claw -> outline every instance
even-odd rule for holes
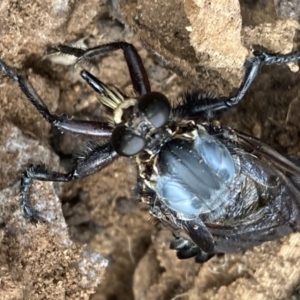
[[[39,223],[46,223],[46,219],[41,216],[39,211],[35,210],[35,209],[28,205],[24,205],[23,208],[25,218],[29,219],[32,224],[37,225]]]
[[[3,75],[7,76],[11,79],[15,81],[18,81],[19,78],[18,77],[17,71],[13,68],[7,65],[4,61],[0,59],[0,70],[3,74]]]

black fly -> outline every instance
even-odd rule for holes
[[[51,48],[51,51],[75,57],[78,62],[88,60],[119,49],[123,50],[130,74],[133,86],[138,95],[130,98],[113,86],[106,85],[84,69],[80,75],[98,94],[107,114],[107,122],[86,121],[71,119],[64,115],[58,116],[49,111],[26,78],[0,59],[0,69],[2,73],[18,83],[21,90],[49,123],[64,132],[104,139],[106,142],[96,146],[83,158],[78,159],[73,169],[68,173],[52,172],[42,165],[32,165],[22,174],[21,185],[21,204],[25,215],[33,224],[43,220],[39,213],[29,203],[29,193],[33,180],[56,181],[66,182],[84,177],[101,170],[120,156],[135,157],[138,173],[137,188],[140,199],[149,206],[149,212],[171,230],[175,238],[170,247],[176,250],[180,259],[195,257],[197,262],[204,262],[216,254],[241,251],[270,240],[276,239],[299,230],[299,221],[300,169],[293,159],[281,155],[261,141],[229,128],[222,128],[215,119],[222,113],[240,102],[256,77],[262,65],[283,64],[300,60],[300,53],[283,55],[254,52],[254,57],[246,61],[244,79],[235,97],[201,97],[198,92],[188,94],[183,103],[171,108],[169,100],[161,93],[151,91],[146,71],[136,50],[132,45],[124,42],[115,42],[84,50],[61,45]]]

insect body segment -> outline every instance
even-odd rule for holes
[[[163,146],[159,154],[157,167],[160,171],[160,175],[157,182],[156,192],[165,204],[173,210],[189,218],[188,216],[194,218],[200,214],[209,212],[222,204],[221,199],[228,194],[227,190],[229,189],[235,175],[235,170],[233,160],[229,152],[225,146],[211,136],[206,134],[199,137],[198,135],[194,141],[187,141],[178,139],[174,139]]]
[[[300,226],[299,206],[300,184],[300,169],[293,159],[281,155],[260,141],[229,128],[223,128],[215,122],[214,118],[241,101],[263,65],[284,64],[300,60],[300,52],[285,55],[257,52],[245,63],[245,75],[235,97],[211,97],[200,95],[197,91],[187,95],[183,103],[171,108],[169,100],[160,92],[151,92],[150,84],[142,60],[133,46],[125,42],[115,42],[84,50],[62,45],[51,47],[51,51],[72,56],[74,61],[82,62],[119,49],[123,51],[128,67],[131,80],[137,96],[129,98],[115,87],[107,85],[84,69],[80,75],[97,94],[107,113],[107,122],[87,121],[72,119],[64,115],[58,116],[50,112],[28,81],[26,77],[0,59],[0,72],[17,83],[27,98],[50,124],[67,133],[96,137],[105,141],[92,149],[83,157],[78,158],[72,170],[66,173],[51,171],[43,165],[30,166],[21,176],[21,204],[25,215],[33,224],[43,220],[42,216],[29,204],[30,188],[34,180],[66,182],[79,179],[101,170],[121,156],[135,157],[138,171],[137,188],[139,199],[149,206],[149,212],[171,231],[175,238],[169,247],[176,250],[180,259],[195,257],[197,262],[203,262],[218,254],[246,250],[265,241],[272,240],[299,230]]]

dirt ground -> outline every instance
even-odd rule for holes
[[[174,251],[168,249],[172,236],[158,224],[150,221],[147,208],[137,201],[133,191],[135,183],[135,170],[131,160],[120,159],[104,170],[87,178],[67,184],[35,183],[31,193],[31,200],[47,220],[46,224],[33,225],[24,219],[18,204],[20,174],[29,164],[42,162],[55,170],[69,170],[73,153],[82,152],[87,141],[81,137],[62,134],[53,130],[32,106],[14,83],[0,75],[0,292],[1,299],[90,299],[94,300],[165,299],[300,299],[300,234],[295,234],[278,241],[266,243],[246,253],[233,254],[220,258],[214,258],[204,265],[195,264],[193,260],[179,261]],[[96,63],[77,67],[57,65],[41,59],[47,45],[73,42],[85,37],[85,45],[92,46],[116,40],[125,40],[135,45],[145,64],[153,90],[162,91],[174,102],[181,93],[194,88],[226,95],[237,90],[243,73],[243,63],[253,49],[265,48],[273,52],[288,52],[299,48],[298,27],[299,13],[292,1],[227,1],[226,8],[223,1],[174,0],[161,3],[157,1],[49,1],[16,1],[3,0],[0,6],[0,58],[12,66],[25,70],[30,81],[50,110],[84,119],[103,119],[102,111],[94,92],[80,79],[79,72],[83,66],[104,82],[113,84],[131,94],[132,89],[122,53],[118,51]],[[241,103],[223,116],[221,123],[259,138],[282,153],[300,157],[299,124],[300,98],[300,80],[296,65],[265,67]]]

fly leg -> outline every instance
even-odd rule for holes
[[[199,102],[199,93],[197,92],[189,96],[191,100],[173,109],[174,115],[180,115],[183,117],[197,117],[202,120],[210,120],[216,115],[228,110],[233,106],[237,105],[244,97],[251,85],[258,75],[261,67],[264,65],[275,65],[273,64],[281,65],[290,63],[300,61],[300,52],[298,52],[287,54],[269,54],[265,52],[255,51],[254,56],[245,62],[245,71],[243,79],[237,92],[234,97],[220,97],[216,98],[208,97],[202,97]]]
[[[3,75],[7,76],[14,81],[18,83],[19,87],[26,96],[30,102],[34,105],[39,112],[52,126],[56,127],[60,130],[68,133],[79,134],[87,136],[104,137],[110,137],[112,132],[111,127],[106,123],[102,122],[92,121],[78,120],[72,119],[64,114],[59,116],[51,113],[25,76],[18,73],[18,71],[11,67],[7,65],[4,61],[0,60],[0,71]]]
[[[84,50],[82,49],[64,45],[51,46],[47,51],[46,54],[50,52],[56,52],[63,55],[69,55],[77,57],[77,62],[88,61],[95,58],[100,57],[117,50],[123,50],[124,55],[129,71],[134,90],[143,95],[151,91],[150,83],[146,71],[144,67],[140,56],[137,51],[133,45],[122,41],[105,44]]]
[[[114,151],[109,143],[99,146],[98,146],[93,149],[84,157],[78,159],[75,165],[72,170],[68,173],[64,173],[52,171],[47,170],[45,166],[40,164],[38,165],[32,165],[22,174],[21,181],[21,197],[20,202],[24,212],[25,217],[35,224],[46,220],[41,216],[40,216],[39,212],[32,207],[29,200],[29,196],[30,188],[34,180],[45,181],[66,182],[71,181],[85,177],[94,173],[102,169],[113,162],[119,155]]]

